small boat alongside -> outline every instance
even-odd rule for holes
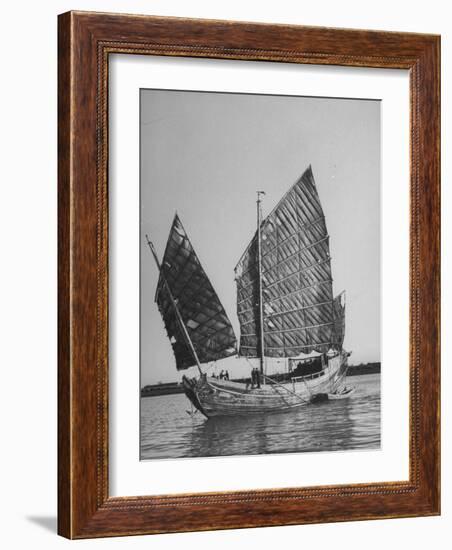
[[[328,399],[331,400],[337,400],[346,399],[352,395],[355,391],[356,388],[354,387],[349,388],[345,387],[340,391],[338,391],[334,393],[328,394]]]
[[[240,339],[238,343],[230,320],[201,263],[177,214],[174,218],[161,264],[150,238],[146,240],[160,271],[155,298],[174,352],[177,370],[185,370],[196,365],[199,375],[194,377],[183,376],[182,381],[185,393],[195,409],[207,417],[238,416],[286,411],[326,400],[346,399],[353,394],[353,388],[344,387],[350,353],[343,349],[345,329],[345,292],[333,296],[329,235],[311,167],[310,166],[289,190],[266,218],[262,217],[262,192],[258,192],[257,207],[257,230],[234,269],[237,288],[237,312],[240,325]],[[251,379],[240,382],[209,376],[206,365],[232,356],[255,360]],[[287,365],[286,374],[282,379],[267,374],[266,361],[277,359]]]

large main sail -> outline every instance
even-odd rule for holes
[[[344,335],[344,307],[342,294],[333,299],[329,238],[323,212],[317,191],[311,167],[309,167],[261,224],[261,273],[262,287],[264,350],[260,350],[259,279],[258,248],[257,232],[236,266],[235,271],[237,287],[237,309],[241,330],[239,354],[245,356],[290,357],[317,352],[323,353],[331,349],[341,349]]]
[[[197,365],[193,354],[188,345],[174,307],[163,279],[165,279],[196,352],[201,363],[217,360],[236,354],[236,338],[230,321],[198,258],[177,214],[176,213],[170,232],[161,266],[161,270],[155,298],[173,348],[178,371]]]

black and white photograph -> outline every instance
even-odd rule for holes
[[[141,89],[140,94],[140,460],[380,449],[381,440],[380,409],[380,105],[379,100],[150,89]]]

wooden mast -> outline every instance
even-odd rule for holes
[[[262,220],[261,195],[265,195],[265,192],[261,191],[257,191],[257,234],[258,256],[258,283],[259,305],[259,341],[260,371],[263,376],[264,374],[264,363],[265,359],[264,338],[263,309],[262,277],[262,266],[261,243],[261,226]]]
[[[146,233],[147,243],[151,251],[157,266],[163,282],[168,293],[171,303],[173,307],[179,324],[186,342],[189,347],[192,354],[195,360],[198,369],[201,375],[203,375],[200,362],[198,356],[191,339],[181,315],[176,302],[172,294],[169,286],[165,276],[162,270],[157,254],[153,245],[153,244]]]

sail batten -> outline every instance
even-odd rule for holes
[[[314,283],[311,285],[299,288],[294,291],[288,293],[275,296],[269,299],[268,297],[270,294],[268,287],[266,290],[267,298],[266,303],[270,304],[274,302],[279,301],[294,295],[302,291],[308,290],[318,286],[330,284],[332,283],[332,279],[326,279]],[[246,313],[255,309],[251,307],[247,309],[241,309],[241,313]],[[237,307],[249,300],[248,298],[237,302]]]
[[[218,360],[236,354],[236,338],[230,321],[200,262],[198,257],[178,216],[176,214],[171,228],[161,266],[161,270],[155,297],[167,331],[174,352],[177,370],[183,370],[195,365],[196,361],[193,353],[188,345],[169,293],[171,294],[178,311],[200,363]]]
[[[341,350],[344,336],[344,309],[340,296],[333,298],[329,237],[323,211],[310,166],[283,197],[269,215],[258,225],[259,229],[242,255],[235,269],[237,288],[237,312],[241,326],[240,355],[258,357],[262,346],[267,357],[289,357],[300,353],[325,352],[332,348]],[[261,239],[260,271],[258,263],[258,232]],[[259,347],[259,335],[262,328],[264,345]],[[259,292],[259,282],[262,286],[260,299]],[[262,303],[262,314],[258,311]]]

